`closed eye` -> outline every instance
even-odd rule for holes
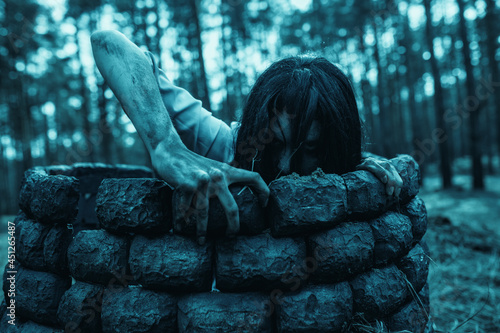
[[[314,150],[318,148],[318,142],[316,141],[312,142],[305,142],[303,146],[306,150],[310,151]]]

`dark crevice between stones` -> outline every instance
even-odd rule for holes
[[[345,189],[346,193],[346,214],[348,218],[348,220],[352,213],[349,201],[349,189],[347,185],[346,181],[344,177],[341,177],[344,184]]]
[[[211,288],[211,292],[220,292],[217,287],[217,278],[216,280],[217,272],[216,270],[217,266],[216,246],[216,241],[213,241],[211,245],[212,249],[211,268],[212,273]],[[215,286],[213,286],[213,282],[215,279]]]

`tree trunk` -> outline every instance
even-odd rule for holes
[[[200,97],[203,105],[206,109],[210,110],[212,109],[211,105],[207,79],[206,75],[205,64],[203,53],[203,45],[201,35],[201,31],[198,8],[197,0],[189,0],[189,4],[191,8],[192,14],[194,20],[195,28],[197,43],[198,60],[199,64],[200,72],[199,71],[200,77],[201,91],[199,90]]]
[[[417,112],[415,97],[415,76],[413,67],[411,63],[410,57],[414,58],[411,50],[411,46],[413,40],[410,35],[411,31],[410,31],[408,18],[405,16],[405,22],[402,22],[404,29],[402,45],[405,49],[404,64],[407,70],[405,77],[404,75],[406,85],[408,89],[408,107],[410,115],[412,134],[412,147],[415,154],[419,149],[417,142],[421,140],[421,122]],[[415,155],[420,165],[424,164],[427,160],[424,158],[420,158],[416,155]]]
[[[78,36],[79,29],[78,22],[75,26],[76,28],[75,37],[75,41],[77,44],[77,51],[76,56],[78,61],[80,65],[78,75],[80,86],[80,95],[82,99],[81,110],[80,110],[82,118],[83,126],[83,143],[85,146],[84,151],[88,152],[86,159],[90,162],[94,162],[94,158],[93,149],[90,138],[91,132],[91,126],[89,118],[91,111],[90,94],[88,93],[88,89],[85,76],[83,69],[83,64],[81,56],[79,39]],[[76,151],[81,151],[77,149]]]
[[[374,31],[375,42],[374,49],[374,55],[375,61],[377,65],[377,93],[378,107],[379,111],[378,116],[380,127],[378,130],[381,135],[379,139],[378,145],[381,146],[382,155],[387,156],[391,155],[392,151],[391,147],[391,143],[389,139],[389,133],[391,132],[389,115],[388,114],[388,105],[385,93],[385,83],[384,71],[383,67],[381,63],[381,59],[378,44],[379,46],[379,38],[378,34],[377,23],[373,21],[372,23],[372,27]]]
[[[160,9],[159,0],[154,0],[154,5],[152,9],[156,14],[155,26],[157,31],[156,35],[155,42],[156,51],[158,55],[158,67],[162,69],[162,62],[161,58],[162,52],[161,43],[161,39],[163,35],[163,30],[160,25],[159,23],[160,19]]]
[[[484,177],[481,159],[482,154],[481,151],[481,138],[479,132],[479,119],[480,103],[470,113],[470,150],[472,161],[473,189],[484,189]],[[466,81],[467,93],[468,96],[475,96],[474,88],[475,88],[472,64],[471,65],[470,49],[470,45],[468,37],[464,14],[464,4],[463,0],[457,0],[459,8],[459,25],[460,35],[463,42],[463,48],[462,46],[465,68],[467,77]]]
[[[436,141],[432,140],[433,144],[438,144],[440,155],[440,168],[443,184],[443,188],[450,188],[452,185],[452,181],[451,166],[449,158],[448,138],[447,129],[444,119],[444,112],[445,110],[443,96],[443,91],[440,80],[441,78],[436,58],[435,57],[433,45],[434,37],[435,33],[432,27],[432,20],[430,0],[424,0],[424,3],[426,15],[426,40],[430,55],[430,60],[434,82],[434,102],[436,122],[437,129],[440,129],[442,134],[439,137],[444,139]]]
[[[19,94],[20,108],[19,113],[21,117],[19,120],[21,124],[22,131],[21,132],[22,156],[23,154],[22,168],[23,172],[33,166],[33,160],[31,148],[32,132],[32,119],[30,109],[30,105],[26,91],[27,89],[24,74],[20,73],[19,78],[20,85]]]
[[[499,18],[494,14],[496,9],[494,0],[486,0],[486,4],[487,4],[485,20],[486,28],[487,44],[486,42],[489,67],[491,75],[491,82],[500,82],[500,76],[498,66],[495,55],[497,51],[497,33],[495,33],[495,21]],[[500,155],[500,93],[497,92],[493,94],[494,96],[494,101],[493,106],[496,117],[497,141],[497,149]]]
[[[374,117],[372,107],[372,88],[365,74],[361,79],[361,86],[363,103],[363,107],[365,114],[365,118],[366,138],[365,143],[367,151],[375,153],[371,144],[374,140],[376,136],[376,128],[374,122]],[[365,51],[366,51],[366,47],[364,43],[363,35],[359,34],[359,41],[360,53],[364,58],[364,73],[366,74],[369,70],[369,61]]]
[[[469,149],[468,130],[467,126],[465,124],[464,118],[460,115],[461,122],[459,126],[456,131],[458,131],[456,136],[458,144],[456,146],[456,150],[458,150],[457,157],[463,157],[467,155]],[[464,99],[464,94],[462,90],[462,86],[459,73],[454,76],[456,80],[455,89],[456,96],[455,97],[456,102],[455,103],[456,106],[462,106]],[[461,59],[459,59],[458,52],[454,47],[451,56],[451,63],[458,64]],[[455,35],[451,35],[451,45],[455,45],[456,40]],[[454,110],[453,116],[458,116],[457,110]]]
[[[94,74],[96,78],[97,84],[98,97],[97,102],[99,114],[99,120],[98,124],[97,129],[99,133],[101,140],[99,144],[100,152],[100,161],[104,163],[113,163],[113,150],[111,149],[112,141],[112,134],[111,132],[112,128],[107,119],[108,111],[108,101],[105,96],[105,93],[108,88],[108,85],[102,77],[98,71],[96,66],[94,66]],[[97,22],[101,22],[101,15],[97,10],[94,14],[96,19],[91,20],[94,26],[97,26]]]
[[[115,115],[112,126],[118,130],[118,137],[119,139],[115,141],[114,149],[116,150],[116,159],[115,163],[127,164],[126,157],[124,151],[124,143],[123,145],[124,138],[123,129],[120,123],[120,118],[124,112],[121,107],[120,103],[116,100],[111,101],[114,105],[114,115]]]
[[[222,0],[220,4],[221,26],[221,39],[222,61],[222,69],[224,74],[226,95],[224,99],[222,104],[222,108],[220,114],[221,119],[229,123],[234,119],[235,113],[235,109],[236,108],[232,107],[231,98],[233,97],[230,92],[231,90],[231,77],[228,75],[229,71],[227,63],[228,53],[227,51],[228,41],[225,30],[228,25],[227,22],[229,19],[226,8],[228,5]]]
[[[105,92],[107,88],[107,84],[103,80],[97,84],[99,93],[98,100],[99,118],[98,131],[100,132],[102,139],[100,146],[101,150],[101,161],[105,163],[112,163],[113,159],[111,146],[112,142],[111,127],[107,119],[107,100],[105,96]]]

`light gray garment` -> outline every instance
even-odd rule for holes
[[[231,123],[231,127],[221,120],[213,116],[212,113],[203,108],[201,102],[193,97],[189,92],[182,88],[175,86],[168,78],[163,70],[159,68],[156,60],[151,52],[147,51],[145,53],[151,62],[153,72],[156,78],[163,102],[169,114],[175,128],[181,139],[187,148],[205,157],[219,161],[228,163],[232,161],[234,156],[234,142],[236,137],[237,129],[239,124],[236,122]]]

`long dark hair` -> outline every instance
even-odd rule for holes
[[[286,112],[292,122],[294,136],[292,144],[296,148],[305,140],[314,119],[320,123],[320,138],[321,146],[318,151],[319,165],[326,173],[342,174],[354,170],[361,160],[361,126],[355,97],[349,80],[339,68],[324,58],[306,56],[285,58],[272,64],[257,80],[247,98],[235,144],[235,154],[233,165],[242,168],[259,172],[266,182],[272,181],[277,175],[277,166],[273,164],[273,151],[272,147],[273,133],[270,129],[270,124],[275,111]],[[301,172],[297,168],[300,163],[300,154],[296,154],[291,161],[292,171]]]

